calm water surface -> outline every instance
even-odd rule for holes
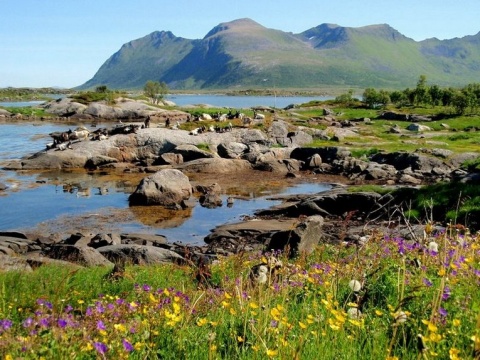
[[[27,173],[0,170],[0,181],[6,184],[10,187],[0,194],[0,231],[33,229],[70,228],[91,225],[90,231],[95,232],[97,225],[114,232],[138,232],[162,234],[172,241],[182,241],[186,243],[202,243],[204,238],[215,227],[222,224],[240,221],[243,216],[253,214],[256,210],[268,208],[278,203],[267,199],[272,194],[316,193],[327,190],[330,186],[322,183],[307,183],[288,188],[272,189],[272,193],[252,193],[245,198],[236,199],[232,207],[223,206],[215,209],[209,209],[196,205],[186,217],[179,219],[166,219],[155,215],[155,210],[147,217],[141,217],[142,210],[128,207],[128,196],[133,192],[138,181],[132,182],[119,178],[112,179],[105,174],[95,174],[67,172]],[[0,124],[0,167],[10,160],[18,159],[42,150],[51,139],[48,134],[54,131],[65,131],[73,126],[69,125],[43,124],[38,126],[18,124]],[[230,106],[228,102],[223,105],[216,101],[215,106]],[[228,194],[224,194],[223,199],[225,205]],[[237,104],[233,107],[244,107]]]

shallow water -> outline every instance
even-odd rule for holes
[[[222,197],[224,206],[214,209],[203,208],[198,204],[191,209],[181,212],[170,212],[157,207],[129,207],[128,198],[144,175],[115,175],[104,173],[89,173],[82,171],[56,171],[29,173],[8,171],[0,171],[0,181],[8,185],[8,189],[0,193],[0,231],[29,230],[46,234],[56,232],[66,234],[78,231],[86,231],[94,233],[107,232],[138,232],[165,235],[169,241],[181,241],[185,243],[203,243],[203,238],[209,234],[210,230],[221,224],[241,221],[243,216],[253,215],[256,210],[268,208],[278,203],[267,198],[272,195],[317,193],[329,189],[329,184],[310,182],[290,187],[277,180],[275,185],[267,186],[258,184],[257,188],[251,189],[242,184],[237,184],[235,188],[225,189]],[[50,139],[48,133],[55,131],[64,131],[72,126],[47,124],[39,126],[14,124],[0,125],[0,164],[40,151]],[[227,196],[237,197],[232,207],[225,206]]]

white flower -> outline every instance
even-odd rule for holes
[[[434,252],[438,252],[438,243],[434,241],[431,241],[428,245],[428,250]]]
[[[349,282],[349,286],[350,288],[353,292],[357,292],[361,290],[362,288],[362,284],[357,280],[352,280]]]
[[[397,324],[401,324],[406,322],[407,320],[407,314],[403,311],[399,311],[394,314],[395,319],[395,323]]]
[[[354,307],[350,307],[347,311],[347,314],[350,319],[357,319],[357,320],[361,318],[362,314],[360,310],[358,308]]]

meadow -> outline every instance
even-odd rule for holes
[[[345,244],[321,244],[311,255],[288,259],[281,254],[246,253],[221,258],[203,272],[190,265],[129,266],[118,280],[107,277],[111,270],[107,268],[74,269],[63,266],[43,266],[29,273],[13,272],[0,274],[0,354],[3,359],[316,359],[472,359],[480,357],[480,235],[452,225],[440,231],[427,223],[424,238],[416,242],[408,241],[387,233],[375,233],[359,245]],[[255,265],[271,263],[273,257],[282,261],[283,267],[271,271],[265,284],[257,284],[250,276],[250,269]]]

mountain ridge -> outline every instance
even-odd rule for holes
[[[171,31],[155,31],[141,38],[127,42],[103,64],[92,78],[77,88],[86,89],[105,84],[111,88],[142,88],[147,80],[163,81],[172,89],[236,89],[255,87],[311,88],[327,86],[374,87],[399,88],[414,85],[419,75],[426,75],[430,82],[443,86],[454,86],[466,84],[478,75],[480,68],[480,33],[444,40],[434,38],[418,41],[409,38],[387,24],[374,24],[356,28],[324,23],[297,34],[268,28],[248,18],[244,18],[221,23],[214,27],[201,39],[187,39],[175,36]]]

